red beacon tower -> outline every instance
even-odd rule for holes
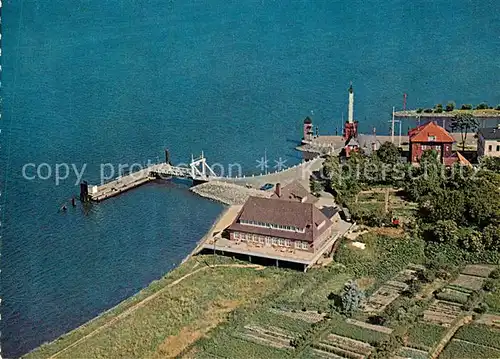
[[[309,116],[305,118],[303,125],[303,140],[306,141],[311,141],[313,138],[313,124],[311,119]]]

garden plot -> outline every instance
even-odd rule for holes
[[[477,321],[478,324],[483,324],[496,328],[500,329],[500,315],[490,314],[483,314]]]
[[[310,323],[315,323],[320,321],[324,318],[325,314],[318,314],[318,312],[314,311],[288,311],[272,308],[269,311],[269,312],[280,315],[286,316],[290,318],[304,321]]]
[[[355,325],[359,327],[372,330],[390,335],[393,331],[393,329],[388,327],[366,323],[361,321],[349,318],[347,320],[346,318],[346,323]]]
[[[373,314],[382,312],[385,308],[402,294],[408,287],[408,285],[404,283],[396,281],[388,281],[383,285],[368,298],[364,306],[364,312]]]
[[[472,343],[458,339],[452,339],[445,348],[439,357],[441,359],[453,359],[464,358],[485,359],[500,358],[500,350]]]
[[[424,321],[442,325],[447,327],[459,316],[462,311],[462,307],[459,303],[454,303],[441,300],[435,300],[424,313]]]
[[[280,328],[270,326],[265,328],[260,326],[252,325],[246,325],[243,332],[240,332],[235,335],[241,338],[250,341],[257,343],[270,346],[281,349],[284,348],[291,348],[290,342],[294,335]]]
[[[461,273],[465,275],[487,278],[496,267],[493,265],[467,265]]]
[[[342,336],[333,334],[329,334],[329,335],[318,343],[312,344],[315,349],[323,352],[332,353],[339,356],[344,358],[361,359],[367,358],[371,352],[373,348],[370,344]]]
[[[416,359],[427,359],[428,357],[428,353],[422,350],[417,349],[408,347],[402,347],[398,352],[397,354],[399,358],[409,359],[407,358]]]
[[[312,350],[313,354],[314,352],[315,358],[334,359],[344,359],[345,357],[340,356],[333,353],[322,351],[324,350],[321,350],[313,348]]]
[[[471,291],[458,286],[449,285],[444,288],[436,296],[438,299],[446,301],[451,302],[462,304],[466,303],[471,293]]]
[[[480,290],[482,287],[485,280],[485,278],[469,275],[464,274],[460,274],[451,284],[452,285],[457,286],[471,290]]]
[[[482,324],[472,324],[461,327],[453,338],[458,339],[479,345],[500,350],[500,329],[496,329],[490,326]]]

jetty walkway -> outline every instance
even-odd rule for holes
[[[196,184],[212,181],[216,181],[230,183],[243,186],[250,186],[257,188],[267,183],[281,183],[285,184],[294,180],[304,181],[308,181],[312,172],[320,169],[323,162],[323,158],[317,158],[277,172],[267,174],[237,177],[222,177],[217,175],[206,162],[206,159],[203,154],[198,158],[192,158],[191,163],[187,166],[172,166],[169,162],[168,151],[166,157],[166,162],[152,165],[135,172],[120,176],[115,179],[100,185],[92,185],[85,181],[80,184],[80,199],[84,202],[90,201],[95,202],[99,202],[118,195],[156,179],[181,178],[186,178],[191,180]]]

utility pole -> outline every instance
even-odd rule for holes
[[[395,107],[393,107],[392,115],[392,119],[391,134],[391,142],[394,143],[394,134],[395,118]]]
[[[406,111],[407,95],[405,92],[403,95],[404,100],[403,98],[403,110]]]
[[[267,165],[267,150],[265,147],[264,161],[265,167],[264,165],[265,169],[265,173],[266,175],[268,174]]]

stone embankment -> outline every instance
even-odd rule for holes
[[[203,197],[209,198],[227,205],[243,205],[249,196],[268,197],[272,196],[272,191],[264,191],[252,188],[247,188],[241,185],[217,181],[210,181],[191,188],[191,191]]]

